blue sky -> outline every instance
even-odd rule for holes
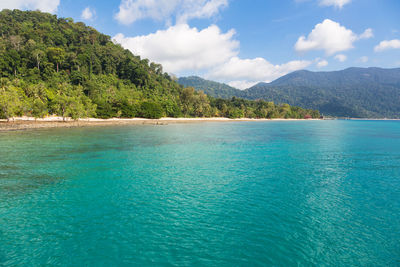
[[[178,76],[197,75],[210,79],[228,83],[239,88],[245,88],[261,81],[269,82],[292,71],[303,69],[318,71],[338,70],[353,66],[366,67],[374,66],[387,68],[400,67],[400,0],[221,0],[118,0],[114,1],[74,0],[7,0],[0,2],[0,8],[38,9],[65,17],[71,17],[76,21],[82,21],[104,33],[110,35],[117,42],[134,53],[163,64],[165,70]]]

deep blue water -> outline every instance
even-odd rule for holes
[[[260,266],[264,265],[287,266],[400,266],[400,121],[291,121],[287,122],[251,122],[179,124],[159,126],[129,126],[39,130],[0,133],[0,266]]]

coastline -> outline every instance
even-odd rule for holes
[[[234,119],[217,117],[213,118],[165,118],[155,119],[133,118],[126,119],[120,118],[103,119],[91,118],[72,120],[68,118],[64,121],[62,117],[57,117],[53,116],[51,117],[37,119],[30,117],[16,117],[7,122],[7,120],[0,120],[0,132],[9,131],[16,131],[32,129],[59,128],[85,127],[92,126],[108,126],[131,125],[163,125],[183,123],[219,122],[244,122],[289,121],[300,121],[321,120],[319,119],[256,119],[244,118]]]
[[[178,124],[193,123],[216,122],[263,122],[286,121],[299,121],[334,120],[356,120],[363,121],[367,120],[380,121],[399,121],[400,119],[387,119],[365,118],[335,118],[313,119],[284,119],[280,118],[274,119],[258,119],[244,118],[232,119],[223,117],[203,118],[174,118],[166,117],[158,119],[132,118],[112,118],[108,119],[88,118],[83,118],[75,120],[66,117],[65,122],[62,117],[52,116],[44,118],[36,119],[32,117],[16,117],[8,121],[4,119],[0,119],[0,132],[11,131],[19,131],[33,129],[60,128],[85,127],[98,126],[111,126],[134,125],[159,125]]]

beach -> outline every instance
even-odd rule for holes
[[[305,120],[303,119],[254,119],[246,118],[234,119],[217,117],[213,118],[165,118],[155,119],[133,118],[126,119],[120,118],[103,119],[89,118],[74,120],[67,118],[65,120],[61,117],[52,116],[49,117],[37,119],[30,117],[18,117],[8,120],[0,120],[0,131],[11,131],[32,129],[51,128],[56,128],[67,127],[65,128],[76,127],[101,126],[126,125],[163,125],[181,123],[190,123],[213,122],[235,122],[252,121],[256,122],[269,121],[292,121]],[[310,121],[314,119],[306,119]]]

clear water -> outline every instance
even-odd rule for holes
[[[259,122],[182,124],[161,126],[133,126],[42,130],[0,133],[0,266],[260,266],[264,265],[287,266],[400,266],[400,122],[380,121],[300,121],[296,122]]]

